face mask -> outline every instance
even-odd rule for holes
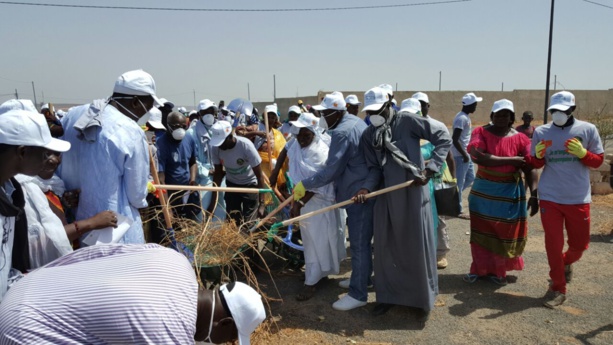
[[[562,126],[568,121],[568,115],[560,111],[556,111],[552,113],[552,119],[554,124],[561,127]]]
[[[136,121],[139,126],[145,126],[147,122],[151,116],[150,112],[139,99],[138,100],[140,104],[146,112],[143,116],[139,117],[132,112],[119,102],[115,102],[115,104],[117,104],[121,107],[126,111],[127,111],[132,119]]]
[[[179,128],[172,131],[172,137],[176,140],[181,140],[184,138],[186,133],[185,129],[181,128]]]
[[[371,124],[375,127],[379,127],[385,124],[386,120],[383,116],[379,115],[372,115],[369,117]]]
[[[328,130],[328,126],[327,122],[323,116],[319,118],[319,126],[323,131]]]
[[[213,125],[215,120],[214,116],[211,114],[207,114],[202,117],[202,123],[209,127]]]
[[[150,131],[146,131],[145,134],[148,142],[151,143],[153,138],[155,134],[154,132]]]
[[[300,128],[292,125],[290,128],[290,133],[295,136],[297,136],[299,134]],[[320,128],[321,126],[321,119],[320,121]]]

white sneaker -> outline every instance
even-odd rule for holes
[[[333,303],[332,307],[336,310],[342,311],[346,311],[360,307],[364,306],[368,303],[367,302],[363,302],[355,299],[349,295],[345,295],[337,301]]]
[[[338,286],[345,289],[349,289],[350,285],[350,278],[343,280],[339,282]],[[375,285],[371,284],[366,287],[369,289],[373,288],[374,286]]]

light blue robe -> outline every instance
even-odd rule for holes
[[[78,132],[73,127],[78,118],[87,112],[89,105],[70,108],[64,128],[65,132],[63,138],[72,144],[72,149],[63,154],[63,160],[58,170],[58,175],[64,180],[67,190],[80,189],[81,191],[76,217],[77,221],[89,218],[105,210],[110,210],[132,219],[133,223],[119,243],[145,243],[141,219],[138,209],[146,207],[147,184],[150,171],[148,148],[144,132],[134,121],[124,115],[109,104],[101,110],[98,116],[101,125],[98,129],[93,142],[80,140],[77,136]]]

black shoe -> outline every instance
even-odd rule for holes
[[[378,303],[374,308],[372,312],[372,315],[375,316],[379,316],[384,314],[388,312],[394,305],[392,304],[382,303]]]
[[[430,312],[423,309],[418,309],[416,318],[417,322],[424,324],[429,320]]]

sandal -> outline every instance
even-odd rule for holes
[[[506,286],[508,283],[507,278],[505,277],[489,276],[489,279],[494,283],[500,286]]]
[[[299,301],[305,301],[310,299],[314,296],[316,291],[316,287],[314,286],[304,285],[302,289],[296,296],[296,300]]]
[[[479,278],[479,276],[475,274],[467,274],[463,277],[463,281],[471,284],[476,282]]]

